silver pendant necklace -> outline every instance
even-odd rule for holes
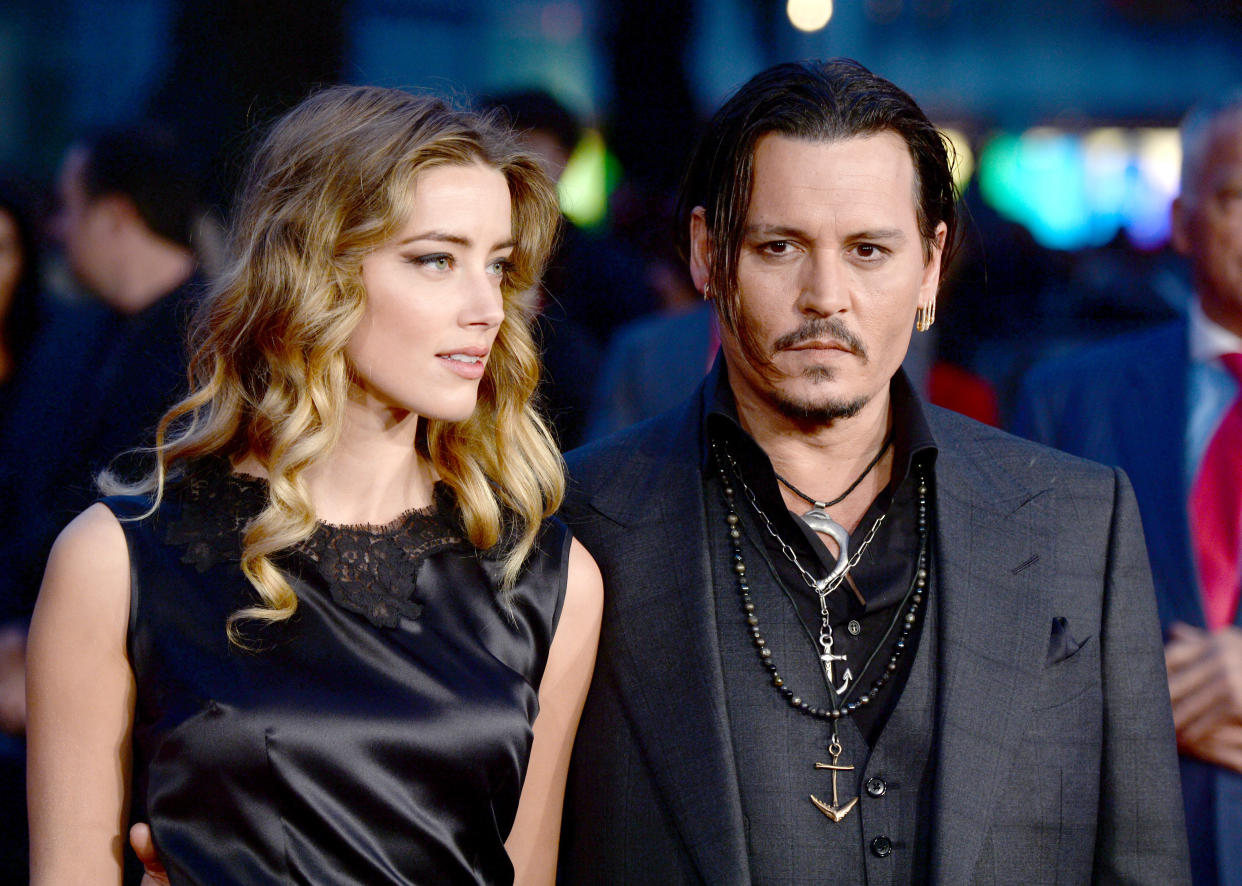
[[[837,544],[838,552],[834,566],[830,572],[827,581],[839,580],[850,567],[849,547],[849,534],[845,528],[831,517],[827,509],[841,503],[856,489],[883,457],[893,443],[893,435],[890,433],[879,451],[859,475],[841,495],[830,501],[820,501],[801,491],[780,474],[774,472],[777,480],[797,496],[810,503],[812,507],[800,516],[803,522],[816,533],[829,536]]]
[[[816,593],[820,607],[821,627],[818,639],[824,678],[829,689],[839,697],[845,697],[855,678],[849,666],[848,655],[835,653],[828,599],[859,561],[884,521],[886,514],[879,515],[854,554],[848,559],[840,558],[836,567],[824,579],[816,579],[800,562],[795,551],[781,536],[759,503],[756,495],[745,481],[731,453],[726,448],[723,453],[732,474],[737,480],[755,513],[760,517],[765,529],[779,544],[784,555],[797,569],[806,584]],[[834,665],[838,661],[844,669],[839,686]],[[713,442],[719,465],[720,453]],[[721,463],[722,477],[724,468]],[[847,550],[843,543],[842,550]]]

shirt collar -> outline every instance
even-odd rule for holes
[[[929,426],[920,400],[904,369],[899,369],[890,383],[890,398],[893,420],[894,471],[890,488],[895,489],[904,481],[916,459],[926,459],[925,465],[929,468],[933,465],[937,450],[937,444]],[[759,453],[764,452],[740,424],[735,399],[729,384],[725,360],[721,351],[717,357],[707,379],[702,419],[702,438],[701,467],[705,473],[714,473],[716,468],[711,459],[710,446],[713,430],[719,430],[732,436],[742,438]]]
[[[1228,353],[1242,353],[1242,338],[1211,320],[1204,312],[1198,298],[1191,300],[1188,315],[1190,357],[1195,363],[1209,363]]]

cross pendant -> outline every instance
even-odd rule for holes
[[[848,801],[843,807],[839,805],[837,780],[839,772],[853,771],[854,767],[850,765],[837,765],[842,752],[841,745],[834,734],[828,749],[832,759],[832,764],[816,762],[814,766],[816,770],[830,770],[832,774],[832,804],[827,804],[812,794],[809,799],[825,816],[835,823],[841,822],[857,803],[859,798],[856,796]]]

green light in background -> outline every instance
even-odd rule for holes
[[[1176,129],[1130,129],[1107,127],[1074,133],[1040,126],[1019,136],[1006,133],[995,135],[979,154],[978,175],[982,197],[1002,215],[1025,226],[1042,245],[1057,249],[1076,249],[1103,245],[1124,229],[1133,243],[1144,249],[1159,247],[1168,237],[1168,206],[1176,192],[1180,151]]]
[[[1082,246],[1089,220],[1083,186],[1080,152],[1076,140],[1056,130],[1041,127],[1029,130],[1020,137],[1007,134],[998,135],[981,151],[979,178],[982,195],[999,213],[1027,227],[1038,242],[1049,248],[1068,249]]]
[[[984,199],[1000,214],[1012,220],[1023,221],[1025,205],[1020,189],[1020,140],[1016,135],[1001,133],[990,139],[980,152],[979,163],[979,186]]]
[[[601,132],[588,128],[572,153],[558,184],[558,192],[562,212],[577,226],[587,228],[603,223],[607,213],[609,193],[619,178],[618,164],[608,153]]]

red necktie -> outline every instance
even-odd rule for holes
[[[1207,626],[1213,630],[1233,623],[1242,584],[1239,561],[1242,557],[1242,390],[1226,411],[1210,441],[1202,459],[1190,496],[1190,518],[1195,559],[1198,570]],[[1221,359],[1227,369],[1242,385],[1242,354],[1225,354]]]

